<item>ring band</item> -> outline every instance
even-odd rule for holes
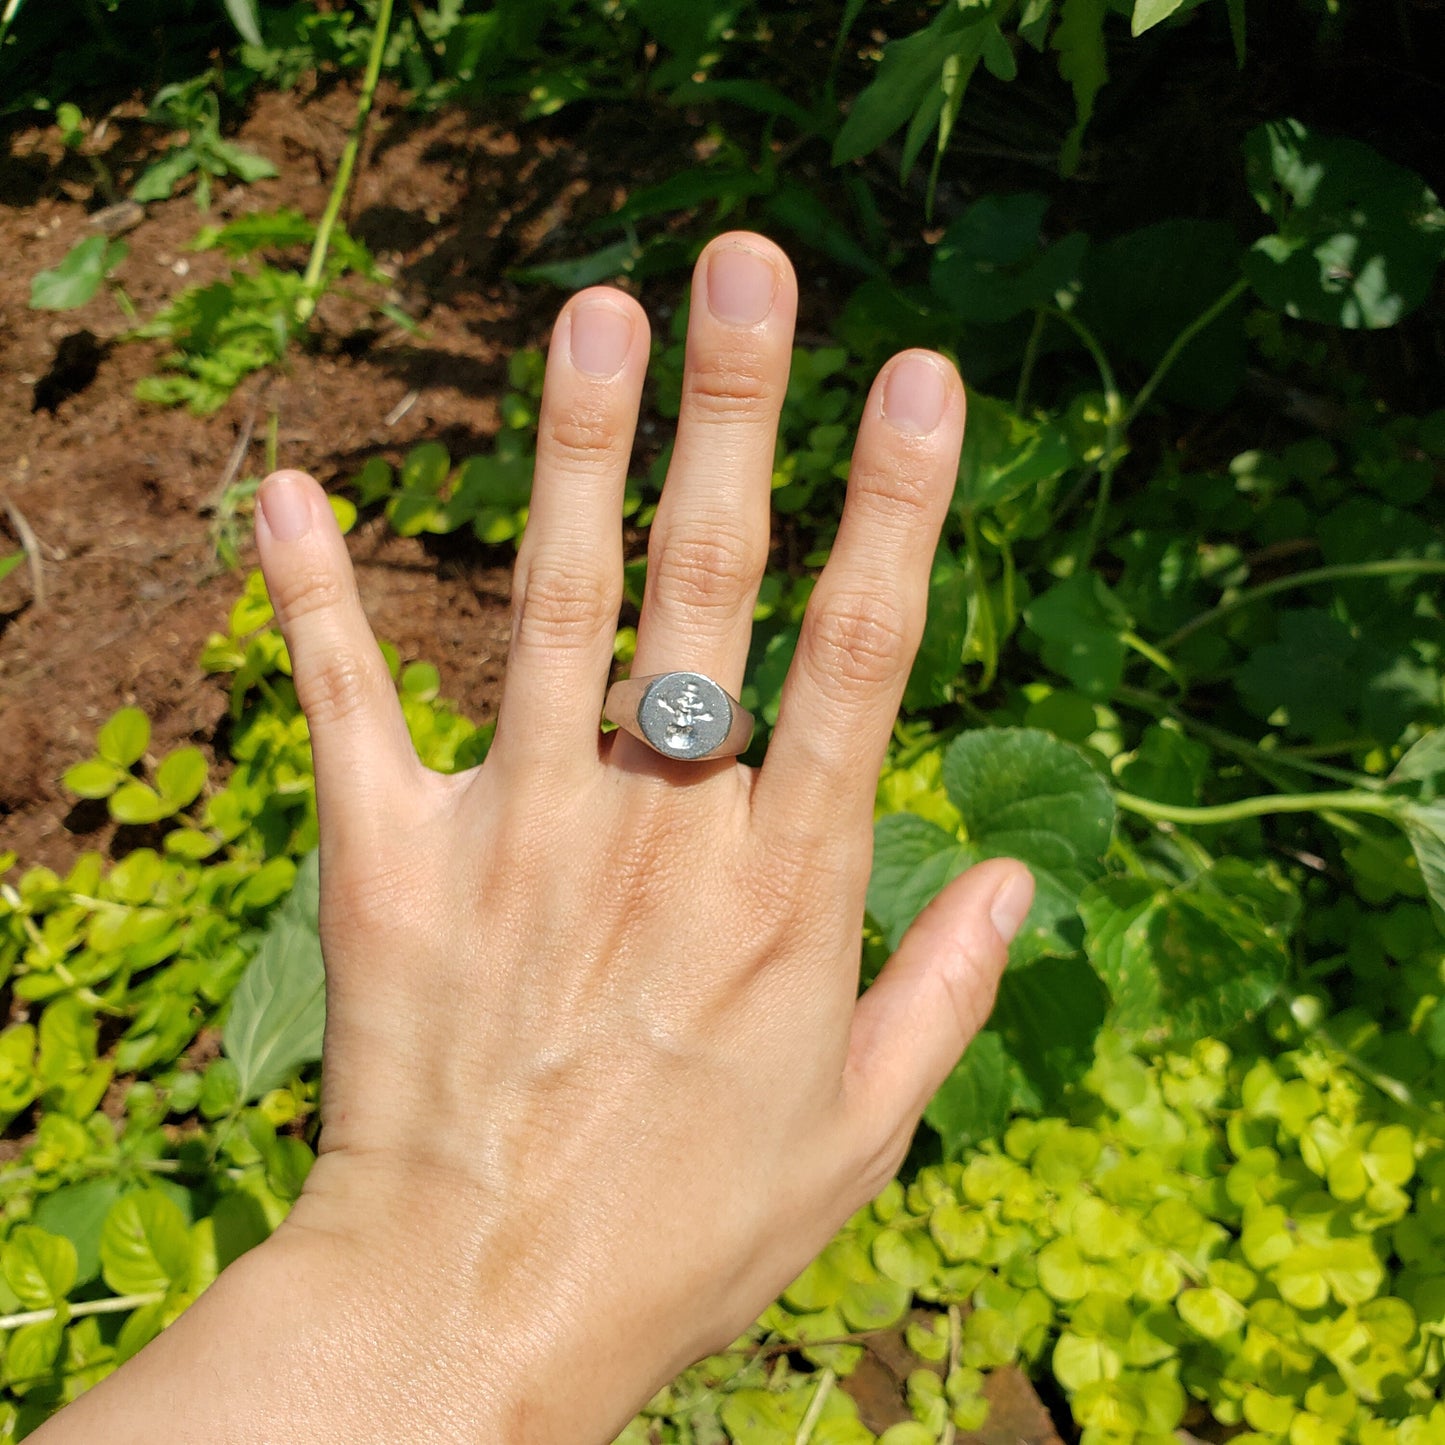
[[[626,679],[613,684],[605,697],[604,717],[664,756],[686,761],[698,761],[741,754],[748,746],[753,730],[753,716],[712,679],[694,671],[678,671]]]

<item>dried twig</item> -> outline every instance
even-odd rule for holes
[[[0,495],[0,501],[25,553],[30,574],[33,605],[37,610],[44,607],[45,599],[43,566],[39,541],[25,516],[7,496]]]

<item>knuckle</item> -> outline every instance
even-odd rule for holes
[[[777,401],[776,390],[760,358],[729,353],[725,361],[707,362],[688,369],[684,384],[684,403],[691,410],[709,419],[727,420],[737,418],[754,419],[770,416]]]
[[[514,612],[512,645],[522,647],[534,644],[546,646],[586,645],[595,641],[600,634],[615,627],[621,597],[608,579],[586,566],[570,569],[559,566],[553,561],[540,559],[532,562],[519,577]]]
[[[919,526],[931,523],[937,500],[928,484],[925,469],[913,463],[906,451],[885,460],[875,458],[853,474],[851,489],[855,503],[863,505],[875,517],[881,517],[905,526]]]
[[[655,596],[664,599],[664,605],[693,610],[736,610],[752,592],[766,563],[764,549],[725,529],[715,529],[710,533],[664,540],[649,569]]]
[[[578,409],[568,414],[551,418],[542,435],[542,445],[562,467],[586,471],[597,470],[611,465],[619,443],[619,430],[613,417],[600,411]]]
[[[893,681],[906,666],[916,643],[915,628],[896,602],[881,596],[856,593],[833,598],[807,615],[800,652],[815,684],[827,695],[852,694],[857,688],[882,686]]]
[[[312,730],[324,728],[366,711],[375,691],[375,673],[366,660],[338,649],[317,665],[294,667],[294,680],[298,700]]]
[[[276,589],[274,604],[278,619],[287,627],[340,609],[347,599],[348,589],[344,579],[335,571],[323,568],[306,568],[287,575]]]

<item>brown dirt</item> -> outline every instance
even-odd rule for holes
[[[308,469],[327,485],[350,478],[372,454],[396,460],[417,440],[439,438],[459,457],[483,449],[494,432],[510,354],[545,340],[558,295],[508,281],[505,269],[531,259],[582,253],[599,243],[570,231],[614,208],[628,186],[687,160],[688,137],[664,146],[647,126],[598,137],[594,118],[572,133],[537,126],[525,138],[464,111],[417,117],[383,90],[350,207],[350,224],[397,279],[392,299],[424,323],[417,337],[335,297],[322,303],[316,345],[295,355],[284,375],[252,379],[213,417],[140,405],[132,388],[156,363],[154,345],[115,342],[127,323],[108,295],[66,314],[28,309],[29,280],[90,232],[88,215],[103,203],[88,162],[61,154],[50,130],[17,133],[0,165],[0,331],[5,357],[0,404],[0,557],[31,531],[42,596],[28,567],[0,582],[0,850],[14,849],[23,864],[65,866],[83,849],[108,846],[110,833],[98,808],[75,809],[58,782],[63,769],[90,752],[97,727],[119,706],[136,703],[151,715],[158,750],[184,740],[208,743],[224,707],[224,689],[200,675],[196,662],[208,632],[222,626],[240,582],[218,562],[209,532],[218,491],[242,429],[256,423],[240,476],[261,472],[267,415],[277,413],[280,463]],[[441,668],[443,692],[479,722],[495,708],[504,656],[509,553],[450,544],[430,551],[370,520],[351,539],[363,597],[378,634]],[[355,102],[349,85],[323,91],[263,95],[236,139],[279,165],[278,179],[220,191],[206,218],[186,194],[155,205],[125,238],[131,252],[117,277],[144,318],[186,286],[224,274],[224,258],[186,249],[201,224],[283,205],[320,215]],[[156,141],[129,107],[116,114],[94,147],[123,182]],[[384,419],[412,391],[416,401],[393,426]],[[241,562],[255,565],[247,538]]]

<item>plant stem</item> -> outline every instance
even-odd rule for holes
[[[1118,460],[1117,453],[1126,426],[1124,406],[1114,373],[1102,346],[1089,328],[1070,313],[1056,308],[1049,308],[1046,314],[1060,321],[1072,330],[1090,353],[1098,370],[1104,394],[1106,411],[1106,428],[1101,458],[1094,464],[1100,478],[1093,510],[1083,546],[1076,560],[1076,571],[1082,571],[1088,567],[1100,535],[1107,510]]]
[[[1131,631],[1127,631],[1122,634],[1120,639],[1123,643],[1163,672],[1182,689],[1184,684],[1172,661],[1161,651]]]
[[[1181,331],[1170,346],[1156,368],[1135,397],[1125,418],[1125,429],[1135,420],[1180,356],[1197,335],[1210,325],[1248,290],[1248,282],[1242,278],[1232,285],[1198,317]]]
[[[1245,590],[1232,599],[1197,615],[1159,644],[1164,651],[1171,652],[1181,643],[1202,629],[1264,598],[1292,589],[1330,581],[1418,574],[1445,575],[1445,559],[1411,558],[1394,558],[1357,563],[1339,564],[1309,570],[1273,580]]]
[[[150,1292],[75,1303],[68,1306],[70,1318],[88,1315],[123,1312],[161,1301],[165,1298],[165,1291]],[[59,1310],[58,1305],[48,1308],[9,1315],[0,1317],[0,1331],[15,1329],[28,1324],[45,1322],[55,1318]]]
[[[829,1368],[823,1371],[819,1377],[817,1386],[805,1415],[795,1436],[795,1445],[810,1445],[814,1430],[837,1378],[833,1369]]]
[[[366,128],[379,76],[392,14],[393,0],[379,0],[372,41],[352,129],[341,156],[335,181],[324,213],[318,227],[303,281],[303,292],[296,305],[296,322],[304,327],[313,315],[322,287],[322,277],[332,234],[349,187]]]
[[[1014,411],[1022,415],[1025,408],[1042,335],[1048,319],[1046,308],[1038,307],[1035,311],[1034,320],[1026,346],[1022,362],[1014,403]]]
[[[1115,802],[1121,808],[1156,821],[1185,825],[1215,825],[1232,823],[1259,816],[1329,810],[1364,813],[1393,818],[1399,813],[1398,800],[1361,790],[1340,790],[1315,793],[1284,794],[1254,797],[1212,806],[1184,806],[1160,803],[1124,792],[1115,792]]]

